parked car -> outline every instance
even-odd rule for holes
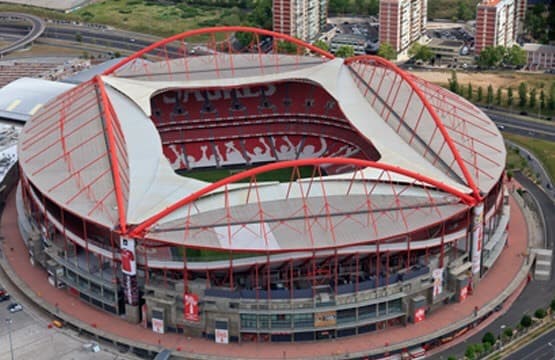
[[[5,293],[1,295],[0,296],[0,302],[3,302],[9,300],[10,297],[9,294]]]
[[[23,310],[23,308],[21,304],[17,303],[11,303],[7,308],[10,313],[15,313]]]

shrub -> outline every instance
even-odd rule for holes
[[[509,338],[511,338],[513,335],[513,329],[509,327],[506,327],[503,332],[504,336],[505,336]]]
[[[532,320],[530,316],[526,314],[521,318],[520,324],[525,328],[527,328],[531,326],[532,324]]]
[[[456,357],[451,355],[451,356],[448,357],[447,360],[457,360],[457,358]]]
[[[539,319],[543,319],[546,315],[546,313],[545,309],[541,308],[540,308],[535,311],[534,316]]]
[[[493,345],[493,344],[488,343],[490,342],[485,342],[483,345],[484,349],[484,353],[486,353],[486,354],[491,352]]]
[[[476,356],[475,352],[474,345],[472,345],[472,344],[468,346],[465,352],[465,357],[469,359],[470,360],[474,360]]]
[[[486,332],[483,337],[482,340],[482,341],[485,345],[487,343],[491,345],[495,344],[496,340],[495,336],[490,332]]]
[[[550,304],[550,307],[552,311],[555,311],[555,299],[553,299]]]
[[[476,354],[477,355],[481,355],[484,351],[484,347],[482,343],[479,343],[474,345],[474,350]]]

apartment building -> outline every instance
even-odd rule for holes
[[[475,42],[475,51],[477,55],[487,46],[500,46],[511,47],[515,42],[517,28],[515,22],[516,15],[515,11],[515,0],[485,0],[477,5],[476,29]]]
[[[426,28],[427,4],[427,0],[381,0],[379,12],[379,26],[380,24],[379,35],[380,43],[388,43],[399,53],[408,49],[411,44],[420,39]]]
[[[319,34],[323,29],[326,23],[327,17],[327,0],[273,0],[273,30],[282,33],[293,36],[305,41],[311,42],[317,39]]]

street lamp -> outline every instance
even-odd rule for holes
[[[13,343],[12,345],[11,329],[12,319],[8,318],[6,318],[5,321],[7,325],[9,342],[11,358],[11,360],[14,360]]]

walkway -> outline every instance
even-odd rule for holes
[[[43,306],[53,310],[56,303],[60,312],[75,319],[76,322],[82,321],[116,338],[132,339],[131,342],[139,342],[184,351],[190,356],[194,354],[202,358],[254,358],[258,359],[309,358],[329,358],[342,354],[365,352],[382,348],[387,344],[393,345],[443,329],[464,318],[473,316],[474,307],[482,308],[504,290],[516,276],[524,262],[523,255],[527,248],[527,231],[522,212],[511,199],[511,216],[509,242],[510,246],[503,251],[496,264],[464,303],[450,305],[432,313],[423,322],[329,342],[297,343],[270,343],[258,344],[252,343],[217,345],[210,341],[198,338],[189,338],[175,334],[158,335],[149,330],[98,310],[63,291],[49,285],[46,272],[42,269],[31,266],[26,249],[18,231],[14,191],[9,196],[1,223],[4,237],[4,251],[9,264],[12,279],[21,288],[29,287],[37,302]]]

